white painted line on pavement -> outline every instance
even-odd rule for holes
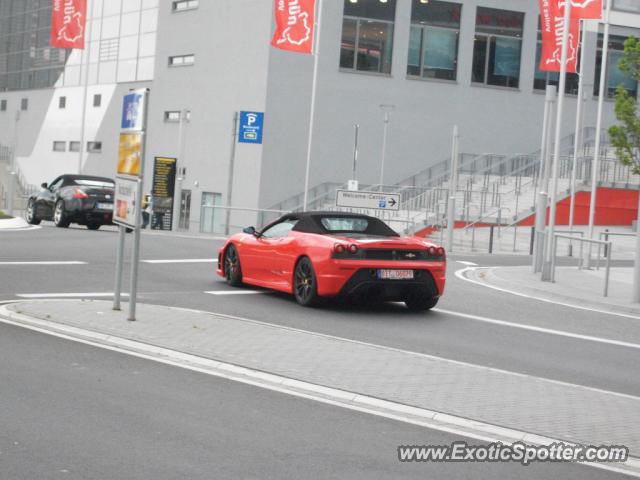
[[[459,260],[455,262],[457,263],[468,266],[477,266],[478,264],[473,262],[465,261],[464,261]]]
[[[485,442],[502,442],[508,444],[519,442],[537,445],[550,445],[554,443],[574,444],[565,440],[542,436],[523,431],[416,407],[298,380],[180,352],[122,338],[16,314],[3,305],[0,309],[0,322],[80,343],[217,377],[321,403],[423,427]],[[640,459],[633,457],[620,464],[585,462],[581,465],[629,475],[640,478]]]
[[[434,311],[471,320],[513,328],[526,330],[541,333],[566,337],[582,340],[618,346],[637,349],[640,349],[640,344],[638,344],[610,339],[574,333],[566,331],[552,329],[530,325],[499,320],[481,316],[442,309],[432,309]]]
[[[193,263],[217,263],[217,259],[160,259],[156,260],[141,260],[142,263],[155,264],[173,264],[188,263],[186,264]]]
[[[218,296],[227,295],[240,295],[259,294],[268,293],[268,291],[250,290],[220,290],[216,291],[205,291],[204,293]]]
[[[101,293],[46,293],[24,294],[16,294],[17,297],[31,299],[61,298],[94,298],[113,297],[114,293],[112,292],[103,292]],[[128,296],[128,293],[121,293],[122,296]]]
[[[26,266],[49,265],[87,265],[87,262],[79,261],[6,261],[8,262],[1,261],[0,265],[6,266],[17,265]]]
[[[640,320],[640,316],[618,312],[615,312],[573,304],[527,294],[510,290],[466,277],[464,273],[482,268],[491,269],[496,267],[468,267],[455,272],[456,277],[467,282],[495,290],[521,297],[543,302],[571,308],[609,315]]]

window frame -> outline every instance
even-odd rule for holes
[[[601,75],[603,50],[604,46],[604,34],[598,31],[595,56],[596,54],[594,71],[593,96],[596,100],[599,96],[599,87]],[[609,47],[608,52],[605,79],[605,100],[609,100],[612,101],[615,97],[615,91],[617,88],[617,84],[611,93],[609,91],[609,82],[612,63],[613,58],[611,54],[612,51],[623,52],[623,50],[620,50]],[[613,38],[621,38],[623,44],[628,36],[623,35],[611,34],[609,38],[609,43],[611,44]],[[640,82],[636,82],[635,92],[628,91],[634,98],[638,99],[638,91],[640,87]],[[598,64],[600,64],[600,69],[598,68]]]
[[[409,72],[409,51],[407,57],[407,78],[431,80],[446,82],[452,82],[456,83],[458,80],[458,72],[460,49],[460,37],[462,18],[463,3],[440,0],[439,3],[445,3],[454,5],[459,8],[460,15],[460,19],[456,28],[442,25],[427,23],[422,23],[419,21],[414,21],[412,16],[410,23],[410,30],[409,43],[411,40],[411,30],[416,29],[420,29],[421,36],[420,37],[419,66],[418,64],[419,74],[413,74]],[[455,57],[455,68],[453,71],[453,78],[442,78],[434,76],[428,76],[424,75],[425,71],[425,56],[427,45],[427,34],[428,30],[439,30],[455,32],[456,36]],[[408,47],[412,46],[410,42]]]
[[[355,73],[391,77],[393,73],[393,64],[397,15],[397,0],[392,1],[393,6],[392,15],[388,16],[393,19],[380,18],[377,16],[362,16],[354,15],[353,11],[348,12],[348,0],[343,0],[342,17],[340,40],[339,60],[338,65],[339,71],[346,73]],[[385,40],[383,46],[389,46],[390,48],[385,48],[380,50],[380,56],[377,70],[367,70],[359,68],[360,46],[362,42],[361,33],[362,27],[365,22],[384,24],[386,33]],[[355,23],[355,30],[353,48],[353,59],[350,66],[343,66],[343,60],[345,24],[350,21]],[[388,51],[388,61],[382,54]],[[357,13],[367,13],[365,12],[354,12]]]
[[[65,96],[60,96],[58,99],[58,108],[61,109],[66,109],[66,103],[67,97]]]
[[[86,145],[86,151],[89,153],[102,153],[102,142],[100,141],[88,141]]]
[[[64,153],[68,150],[67,149],[66,141],[53,141],[52,147],[52,151],[56,153]]]
[[[476,8],[476,14],[474,34],[474,40],[472,56],[471,81],[471,86],[479,86],[493,88],[499,88],[519,91],[522,79],[522,58],[524,38],[524,31],[526,16],[526,12],[515,10],[509,10],[501,8],[486,7],[478,5]],[[506,39],[513,40],[515,39],[519,41],[519,59],[517,85],[505,85],[489,83],[490,71],[490,63],[492,50],[492,46],[497,39]],[[514,14],[519,14],[521,18],[520,35],[507,35],[478,31],[478,17],[480,9],[506,12]],[[474,72],[476,45],[479,37],[484,38],[486,43],[484,52],[485,56],[484,60],[483,81],[478,81],[474,80]],[[512,78],[507,76],[501,77]]]
[[[8,107],[8,103],[6,99],[0,99],[0,111],[5,112],[6,112]]]
[[[195,65],[195,54],[191,53],[192,54],[174,55],[168,57],[168,67],[187,67]],[[175,63],[174,60],[177,59],[182,59],[181,63]],[[190,58],[192,59],[189,63],[184,60]]]

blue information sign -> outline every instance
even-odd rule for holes
[[[263,136],[264,113],[260,112],[251,112],[241,111],[240,116],[239,143],[247,143],[262,144]]]
[[[139,131],[143,130],[145,90],[134,91],[124,96],[121,127],[122,130],[132,130]]]

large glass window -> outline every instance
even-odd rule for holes
[[[543,71],[539,69],[541,55],[542,43],[542,38],[540,20],[538,23],[538,33],[535,63],[534,84],[534,89],[539,90],[546,90],[546,86],[549,85],[559,86],[559,72],[553,72]],[[579,83],[579,75],[574,73],[568,73],[566,76],[566,80],[565,93],[570,94],[577,95]],[[579,58],[579,51],[578,54],[578,71],[580,71]]]
[[[434,0],[426,3],[420,0],[413,0],[409,51],[407,71],[408,75],[451,80],[455,80],[457,75],[459,33],[462,5],[453,3]]]
[[[477,9],[472,75],[472,82],[484,84],[517,88],[519,83],[524,13],[480,7]]]
[[[605,92],[606,97],[611,98],[615,96],[615,91],[619,85],[623,85],[626,90],[633,96],[637,96],[637,82],[632,78],[627,76],[619,69],[618,64],[624,52],[624,42],[627,37],[611,35],[609,39],[608,63],[606,75],[606,85]],[[596,56],[596,67],[594,83],[594,95],[599,96],[600,79],[602,60],[603,34],[598,34],[598,46]]]
[[[388,0],[384,2],[377,0],[345,0],[340,60],[340,68],[368,72],[391,74],[391,69],[396,0]]]

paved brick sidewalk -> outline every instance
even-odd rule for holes
[[[609,288],[609,293],[608,297],[603,297],[604,283],[604,269],[596,270],[580,270],[576,267],[557,267],[555,283],[545,282],[540,281],[540,274],[534,274],[530,266],[476,268],[467,273],[468,277],[477,280],[502,288],[555,301],[583,306],[636,316],[640,317],[640,304],[631,303],[632,293],[632,268],[617,267],[611,269]]]
[[[106,334],[151,344],[334,388],[437,411],[573,442],[593,444],[623,444],[629,447],[633,456],[640,456],[640,398],[614,394],[533,377],[505,372],[378,346],[234,318],[199,312],[147,305],[138,305],[138,322],[126,322],[124,314],[111,311],[110,303],[102,301],[73,301],[32,301],[11,305],[10,310],[26,315]]]

